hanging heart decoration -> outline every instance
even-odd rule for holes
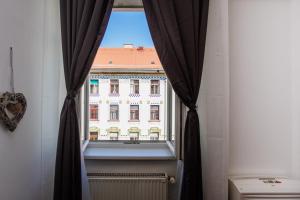
[[[25,114],[27,105],[25,97],[22,93],[14,93],[6,92],[0,96],[0,119],[9,131],[14,131],[21,120]]]
[[[10,47],[10,61],[11,77],[10,84],[11,88],[11,92],[4,92],[6,93],[0,95],[0,121],[2,121],[4,125],[9,131],[13,132],[17,127],[19,123],[25,114],[27,105],[25,96],[21,93],[15,93],[14,85],[14,81],[13,60],[13,49],[14,48]]]

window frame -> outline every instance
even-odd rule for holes
[[[93,96],[99,95],[100,91],[99,90],[100,85],[99,87],[99,83],[100,82],[99,79],[94,79],[90,79],[90,84],[89,82],[90,86],[90,90],[89,88],[90,95],[95,95]],[[97,88],[97,92],[96,93],[92,93],[91,87],[92,85]],[[96,80],[98,83],[98,84],[91,84],[91,82],[92,80]]]
[[[96,135],[97,139],[98,139],[99,132],[94,131],[90,131],[89,134],[89,139],[90,137],[89,141],[98,141],[96,140],[92,140],[91,137],[92,134],[90,133],[96,133],[97,137]]]
[[[99,121],[99,105],[97,104],[89,104],[89,120],[94,121]],[[92,118],[92,113],[93,115],[92,111],[95,111],[91,109],[95,109],[96,113],[95,112],[96,117],[94,118]],[[92,108],[92,106],[95,106],[95,108]]]
[[[153,122],[160,121],[160,116],[161,118],[160,113],[160,105],[154,104],[156,105],[150,105],[150,120],[148,121]],[[156,119],[156,114],[158,117],[158,119]],[[157,107],[157,109],[151,109],[154,108]],[[154,116],[153,114],[154,112]]]
[[[110,88],[109,89],[110,95],[119,95],[120,84],[118,79],[110,79]],[[114,81],[118,82],[116,83],[111,83]],[[113,92],[115,90],[116,88],[116,92]],[[113,88],[113,91],[112,90]]]
[[[139,79],[130,79],[130,95],[139,95],[140,93],[140,85],[139,81],[140,83]],[[137,81],[137,84],[134,82]],[[136,90],[136,86],[137,88],[137,93]]]
[[[122,147],[126,148],[132,144],[136,145],[138,149],[142,149],[145,147],[153,146],[162,147],[164,143],[172,153],[174,159],[181,159],[182,149],[182,143],[183,141],[182,136],[183,128],[182,123],[185,119],[187,110],[186,107],[181,105],[182,104],[180,100],[173,90],[171,84],[167,79],[167,86],[165,95],[170,98],[166,98],[167,104],[164,111],[166,113],[170,113],[165,111],[169,110],[167,109],[172,109],[173,116],[167,115],[165,116],[166,120],[165,121],[166,125],[165,126],[165,132],[167,135],[167,140],[163,141],[141,141],[137,142],[133,141],[116,141],[112,140],[102,141],[89,141],[89,123],[87,120],[85,123],[85,131],[87,136],[85,142],[85,147],[98,147],[102,148],[104,147],[111,148],[115,147],[117,148]],[[84,107],[89,107],[89,77],[83,87],[87,91],[84,92],[85,96],[85,101],[87,102]],[[170,136],[174,133],[175,138],[173,143]],[[87,109],[86,114],[88,117],[90,112],[87,112],[90,109]],[[160,105],[156,104],[154,105],[159,106],[159,113],[161,110]],[[120,110],[120,108],[118,104],[113,104],[113,106],[118,106]],[[91,70],[90,74],[96,71]],[[103,70],[104,73],[108,71]],[[130,128],[130,125],[127,126]],[[110,107],[109,110],[110,113]],[[179,116],[182,115],[182,117]]]
[[[160,95],[160,90],[161,88],[160,87],[161,83],[160,85],[160,80],[155,79],[151,79],[150,82],[150,95]],[[154,89],[156,92],[157,93],[153,93],[152,91],[152,87],[155,88],[154,86],[156,86],[156,90]],[[153,84],[154,81],[157,81],[157,84]]]
[[[164,94],[171,98],[166,98],[168,102],[168,106],[164,106],[167,111],[169,105],[173,111],[173,116],[164,116],[168,118],[164,122],[168,124],[164,127],[169,131],[165,133],[169,136],[166,141],[156,141],[154,144],[150,141],[141,141],[138,143],[126,143],[126,141],[113,141],[115,142],[107,141],[100,141],[95,142],[93,141],[89,141],[89,119],[86,117],[89,116],[88,110],[89,102],[89,79],[90,75],[89,73],[86,83],[85,81],[84,87],[83,87],[86,92],[82,93],[84,97],[85,103],[79,107],[84,108],[85,117],[81,118],[81,120],[85,120],[83,128],[86,140],[84,140],[83,150],[89,147],[92,148],[108,148],[115,147],[117,148],[122,147],[129,148],[133,145],[139,149],[148,148],[149,146],[158,148],[166,146],[172,153],[172,160],[181,159],[183,139],[182,138],[183,126],[182,124],[186,117],[187,107],[183,106],[180,100],[172,88]],[[131,11],[144,12],[143,6],[135,8],[130,6],[128,7],[121,7],[113,8],[113,11]],[[170,135],[174,132],[175,141],[173,142],[169,139],[171,139]],[[171,158],[158,157],[157,159],[168,160]],[[160,79],[159,81],[159,90],[158,94],[153,95],[160,95]],[[150,96],[151,94],[151,83],[150,85]],[[100,94],[100,88],[98,85],[99,89],[99,96]],[[90,74],[93,71],[91,68]],[[109,87],[109,93],[111,90]],[[139,90],[140,93],[140,87]]]
[[[82,149],[84,152],[87,147],[90,141],[89,130],[89,115],[90,117],[89,108],[89,100],[90,90],[89,83],[90,79],[89,74],[84,84],[80,90],[80,92],[76,100],[77,100],[77,111],[79,112],[79,116],[81,117],[78,118],[79,122],[80,130],[80,134]]]
[[[109,121],[117,121],[115,122],[119,121],[120,113],[119,105],[115,104],[110,104],[109,114],[110,118]],[[113,110],[117,112],[112,113],[112,107],[116,107],[118,109]],[[112,114],[115,114],[116,115],[116,119],[112,119]]]
[[[130,112],[129,110],[130,116],[129,117],[129,121],[131,122],[135,121],[133,122],[140,121],[140,106],[138,105],[130,105],[129,108]],[[132,116],[132,111],[134,111],[135,114],[137,111],[137,118],[133,119]],[[137,107],[137,109],[133,110],[132,108],[133,107]]]

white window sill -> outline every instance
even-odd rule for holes
[[[107,143],[90,143],[87,147],[84,152],[84,158],[88,160],[175,160],[176,157],[172,148],[168,143],[153,143],[131,144],[125,144],[119,143],[115,144]]]

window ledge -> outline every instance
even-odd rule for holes
[[[84,152],[84,158],[88,160],[175,160],[176,158],[174,153],[170,147],[167,143],[160,143],[152,144],[154,143],[136,144],[125,144],[121,143],[115,144],[90,143]]]
[[[140,97],[140,94],[130,93],[132,94],[129,94],[130,97]]]
[[[118,120],[106,120],[109,122],[121,122]]]
[[[148,96],[153,97],[160,97],[162,95],[158,94],[151,94]]]
[[[140,122],[140,120],[128,120],[128,122]]]
[[[109,96],[112,97],[119,97],[121,95],[118,93],[110,93]]]

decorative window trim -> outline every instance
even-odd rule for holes
[[[92,79],[139,79],[156,80],[167,80],[167,77],[164,75],[132,75],[121,75],[99,74],[91,74],[90,77]]]

